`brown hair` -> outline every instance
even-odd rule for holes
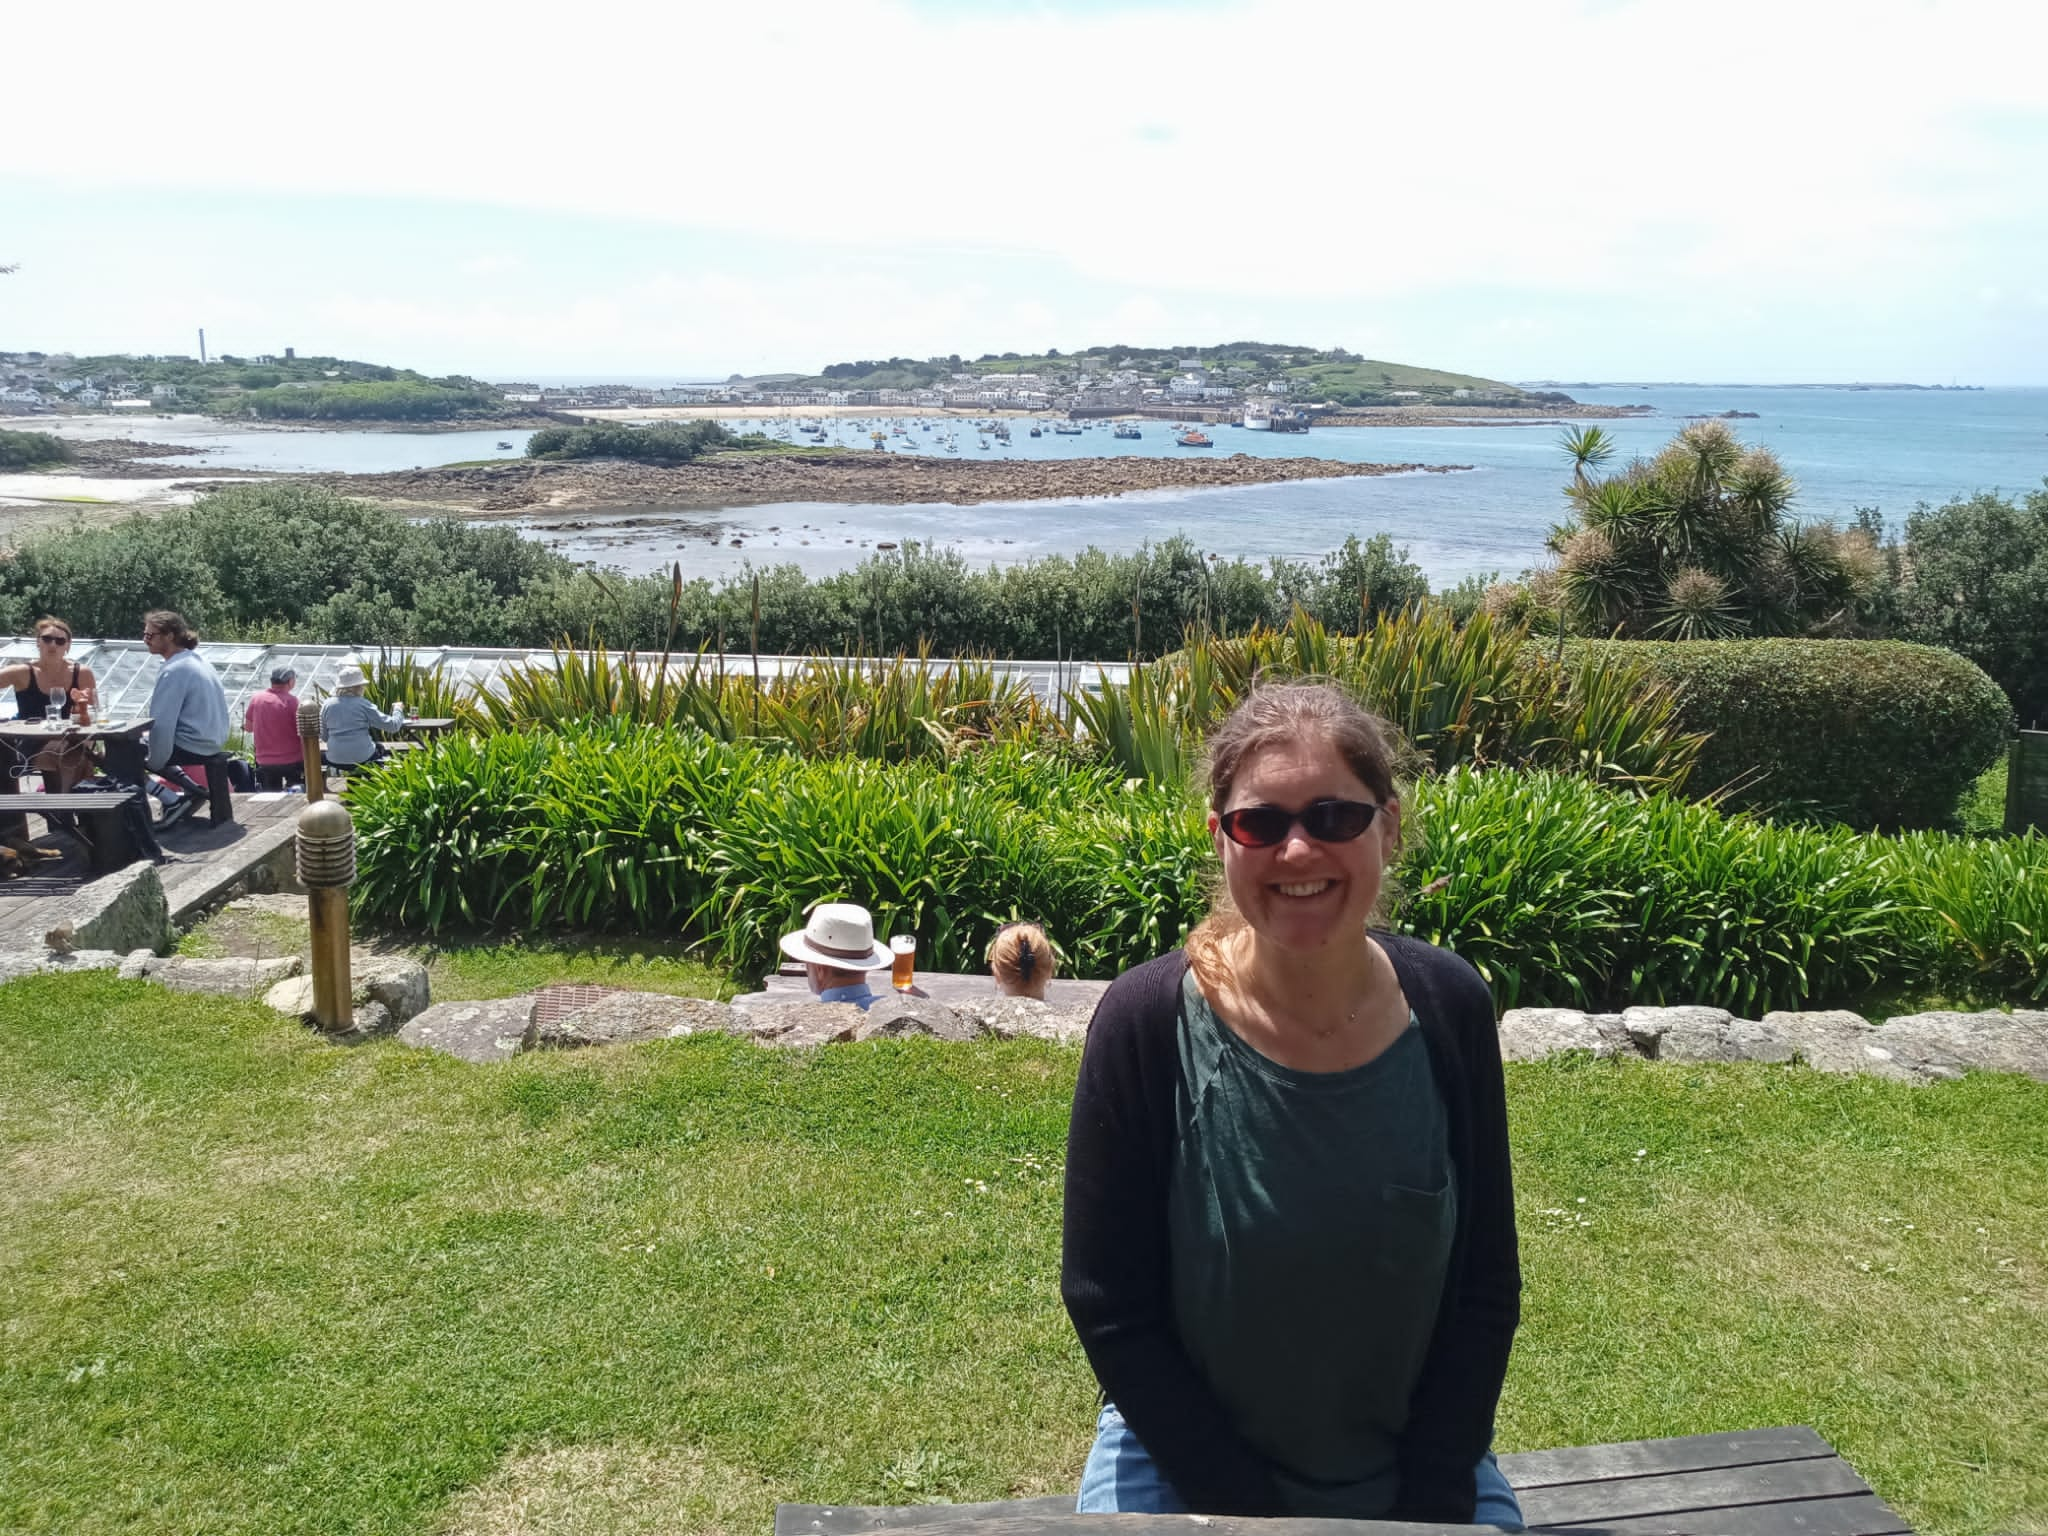
[[[1395,759],[1384,724],[1334,684],[1292,682],[1255,687],[1209,735],[1205,756],[1210,808],[1218,813],[1226,807],[1239,774],[1250,759],[1271,746],[1303,740],[1323,741],[1331,745],[1376,801],[1383,804],[1396,798]],[[1209,914],[1188,936],[1185,947],[1198,971],[1211,976],[1222,967],[1222,944],[1245,925],[1220,879],[1213,890]]]
[[[1027,922],[1007,924],[995,934],[988,951],[992,974],[1005,991],[1020,989],[1038,990],[1057,973],[1057,952],[1039,924]]]
[[[68,641],[75,638],[73,630],[67,622],[58,617],[46,615],[34,622],[33,633],[39,637],[50,629],[60,630]]]
[[[194,649],[199,642],[199,635],[179,612],[169,610],[153,610],[144,615],[144,629],[159,629],[183,649]]]

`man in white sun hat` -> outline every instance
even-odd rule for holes
[[[786,955],[805,964],[811,990],[821,1002],[846,1002],[867,1011],[879,998],[868,986],[867,972],[890,967],[893,956],[887,947],[876,942],[871,913],[860,905],[848,903],[824,903],[812,908],[804,929],[782,936],[779,947]]]

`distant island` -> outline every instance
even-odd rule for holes
[[[1630,408],[1579,406],[1568,393],[1361,356],[1344,349],[1237,342],[1153,349],[1113,344],[1064,353],[865,359],[830,363],[815,373],[774,373],[658,388],[623,383],[556,386],[426,374],[396,366],[295,352],[213,356],[0,352],[0,414],[185,411],[234,420],[321,425],[424,426],[450,424],[541,426],[565,420],[564,412],[670,407],[1048,412],[1090,417],[1165,412],[1199,420],[1235,419],[1248,411],[1278,428],[1344,420],[1344,413],[1395,411],[1611,415]]]
[[[1811,390],[1882,391],[1981,392],[1985,386],[1952,384],[1948,385],[1895,382],[1807,382],[1762,384],[1724,381],[1712,382],[1690,381],[1556,381],[1531,381],[1525,388],[1533,389],[1642,388],[1689,388],[1704,389],[1735,388]]]
[[[288,347],[281,355],[197,357],[162,355],[0,352],[0,416],[98,410],[112,413],[193,412],[228,419],[320,425],[547,425],[549,419],[510,401],[499,387],[465,376],[432,377],[410,369],[327,356],[299,356]]]
[[[1434,405],[1573,405],[1570,396],[1481,377],[1368,358],[1346,351],[1250,341],[1154,349],[1112,344],[1073,352],[956,354],[924,359],[897,357],[832,363],[816,374],[735,375],[722,384],[690,389],[707,403],[737,393],[875,396],[843,403],[943,405],[1005,404],[1048,409],[1138,407],[1151,402],[1199,404],[1228,403],[1256,395],[1321,408],[1410,407]]]

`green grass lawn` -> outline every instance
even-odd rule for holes
[[[1071,1488],[1087,1445],[1094,1389],[1056,1295],[1061,1157],[1076,1054],[1038,1043],[893,1041],[789,1054],[718,1037],[473,1066],[389,1043],[334,1049],[262,1009],[93,975],[0,986],[0,1297],[0,1529],[93,1532],[767,1531],[774,1502],[996,1498]],[[1948,1534],[2041,1529],[2048,1509],[2048,1087],[2000,1077],[1918,1088],[1769,1067],[1701,1068],[1569,1061],[1510,1069],[1528,1304],[1499,1426],[1504,1449],[1803,1422],[1830,1438],[1917,1527]]]
[[[507,997],[562,983],[612,985],[640,991],[724,999],[742,990],[724,971],[694,958],[683,941],[573,934],[549,939],[453,937],[431,940],[415,935],[383,933],[358,927],[353,937],[357,946],[411,955],[427,966],[432,1000],[439,1002]],[[247,956],[260,958],[292,953],[311,958],[308,922],[278,913],[228,907],[180,936],[178,952],[195,957]]]

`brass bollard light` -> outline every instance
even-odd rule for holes
[[[309,698],[300,702],[297,713],[297,722],[304,767],[304,788],[309,804],[321,800],[325,792],[325,779],[319,737],[321,706],[318,700]]]
[[[299,815],[296,830],[296,860],[298,879],[308,890],[311,936],[314,1018],[320,1028],[331,1032],[353,1027],[348,891],[356,871],[355,838],[351,816],[339,800],[323,799],[308,805]]]

